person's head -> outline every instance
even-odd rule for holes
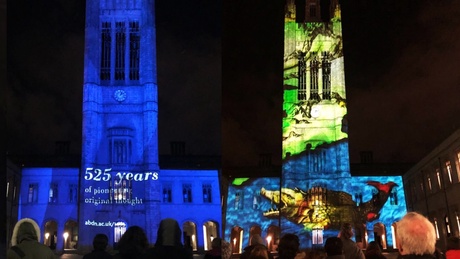
[[[121,254],[137,254],[142,253],[148,248],[149,244],[147,237],[144,231],[141,227],[137,226],[130,226],[126,231],[119,240],[118,245],[118,249]]]
[[[222,239],[217,237],[213,239],[211,243],[212,248],[219,249],[221,248],[222,244]]]
[[[452,237],[447,238],[446,250],[460,250],[460,238],[452,236]]]
[[[105,250],[108,244],[108,239],[107,235],[103,234],[96,234],[93,240],[93,246],[94,250]]]
[[[268,259],[268,251],[266,247],[264,245],[258,244],[259,245],[255,245],[251,252],[250,256],[248,257],[251,259]]]
[[[327,254],[327,256],[343,255],[343,244],[342,240],[338,237],[328,237],[326,241],[324,247],[325,251]]]
[[[221,245],[221,255],[222,259],[230,259],[232,255],[232,251],[231,244],[225,240],[222,240]]]
[[[40,228],[39,228],[37,223],[32,219],[28,218],[24,218],[24,219],[19,220],[16,224],[13,230],[13,233],[11,241],[13,247],[14,246],[20,243],[25,240],[34,240],[40,242]]]
[[[352,225],[349,223],[344,223],[341,228],[339,235],[340,238],[349,239],[353,236],[353,232]]]
[[[399,251],[401,255],[412,254],[419,255],[428,254],[432,254],[435,252],[436,236],[434,227],[432,223],[426,218],[422,215],[415,212],[408,212],[397,224],[396,237]]]
[[[366,248],[365,254],[381,254],[381,250],[379,245],[376,241],[373,241],[369,242]]]
[[[256,234],[252,235],[250,242],[250,245],[263,245],[264,243],[262,238],[259,234]]]
[[[295,257],[299,250],[300,243],[299,240],[298,236],[294,234],[285,234],[280,240],[278,247],[279,258],[282,259],[291,259]]]
[[[170,218],[166,218],[161,221],[158,229],[157,236],[157,240],[155,244],[155,246],[183,246],[181,240],[182,233],[178,223],[175,219]]]

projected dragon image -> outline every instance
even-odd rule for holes
[[[353,222],[370,222],[379,218],[380,211],[392,193],[392,188],[398,185],[393,182],[389,182],[384,184],[373,181],[368,181],[367,184],[376,188],[377,191],[369,201],[362,202],[357,205],[350,194],[343,191],[335,191],[320,187],[315,187],[305,191],[298,188],[291,189],[289,188],[281,188],[281,196],[279,190],[267,190],[261,187],[260,194],[265,198],[276,204],[277,209],[271,209],[263,213],[264,217],[272,218],[283,217],[294,223],[303,225],[306,230],[311,230],[314,228],[339,228],[331,218],[335,217],[342,214],[352,215]]]

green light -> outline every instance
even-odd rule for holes
[[[238,185],[238,186],[242,184],[250,178],[235,178],[232,183],[234,185]]]

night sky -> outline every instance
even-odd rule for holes
[[[185,141],[187,154],[223,154],[223,166],[256,165],[260,153],[271,153],[276,164],[281,159],[281,126],[283,35],[283,1],[241,0],[219,2],[214,0],[170,1],[157,1],[157,42],[159,101],[159,139],[160,153],[169,154],[169,141]],[[439,0],[377,1],[354,0],[342,3],[342,13],[347,93],[350,154],[352,163],[359,161],[359,151],[374,151],[374,162],[413,162],[419,160],[460,126],[460,106],[458,102],[460,94],[460,44],[457,39],[460,34],[460,1]],[[75,0],[48,0],[42,1],[8,0],[8,32],[7,149],[10,154],[54,154],[54,141],[71,141],[72,154],[81,151],[81,101],[83,73],[84,19],[85,3]]]

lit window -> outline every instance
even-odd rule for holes
[[[460,151],[458,152],[457,153],[456,165],[457,171],[457,181],[460,182]]]
[[[58,191],[58,185],[56,183],[52,183],[50,184],[49,195],[49,201],[47,202],[52,203],[57,203]]]
[[[211,203],[212,201],[212,189],[211,184],[203,184],[202,189],[203,187],[203,202],[206,203]]]
[[[35,184],[29,184],[28,193],[28,203],[37,203],[38,201],[38,184],[34,183]]]
[[[312,231],[312,244],[314,245],[319,244],[323,244],[323,229],[318,228],[314,228]]]
[[[446,161],[445,163],[447,175],[448,175],[449,182],[452,183],[452,167],[450,161]]]
[[[427,174],[427,178],[428,188],[431,193],[432,190],[432,186],[430,174]]]
[[[191,184],[183,184],[183,199],[184,203],[191,203],[192,201],[192,188]]]
[[[163,188],[163,202],[167,203],[171,203],[172,201],[172,189],[171,185],[164,185]]]
[[[439,239],[440,236],[439,233],[438,225],[437,220],[438,219],[434,218],[434,222],[436,234],[436,238]]]
[[[315,100],[320,100],[319,91],[318,85],[319,85],[318,81],[319,75],[319,67],[320,63],[317,59],[317,56],[315,52],[312,52],[312,59],[310,62],[310,99]]]
[[[117,178],[114,179],[113,184],[113,188],[109,188],[114,190],[113,191],[113,197],[112,197],[115,201],[117,203],[122,203],[126,200],[130,200],[132,195],[132,184],[131,186],[132,181],[131,181],[117,177]]]
[[[118,243],[121,237],[126,231],[126,229],[127,227],[125,222],[123,222],[119,221],[121,222],[116,222],[114,228],[114,242],[117,243]]]
[[[457,212],[455,212],[456,219],[458,231],[460,234],[460,218]]]
[[[329,52],[323,52],[322,55],[322,69],[323,89],[322,94],[323,99],[331,100],[331,65]]]
[[[445,221],[447,236],[450,236],[451,234],[451,230],[450,225],[449,218],[446,214],[445,219]]]
[[[442,189],[441,174],[439,169],[440,168],[436,169],[436,175],[439,189],[441,190]]]
[[[6,198],[8,198],[9,190],[9,185],[10,185],[9,181],[7,181],[6,194]]]

